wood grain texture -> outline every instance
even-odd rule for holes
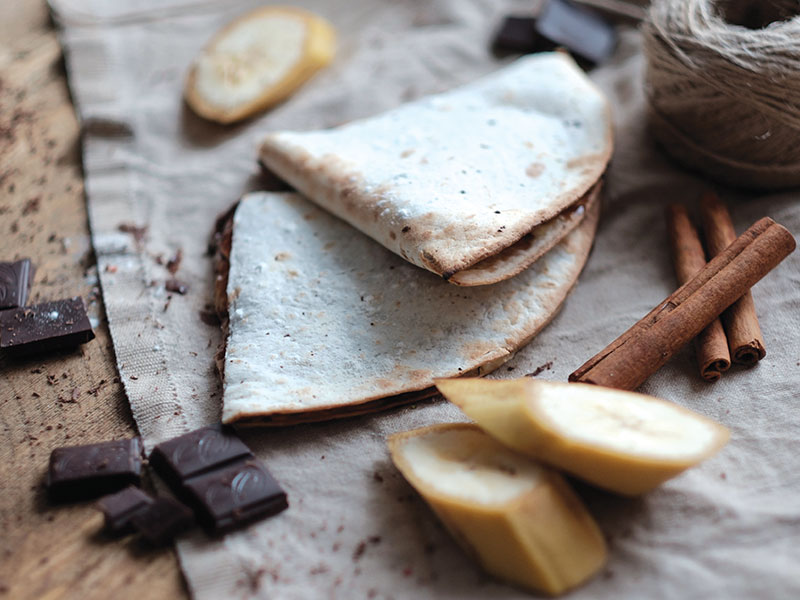
[[[61,51],[43,0],[32,2],[3,2],[0,6],[0,152],[0,261],[29,256],[37,267],[29,303],[82,294],[88,302],[90,314],[99,320],[96,339],[76,351],[18,362],[0,358],[0,598],[28,599],[113,598],[179,598],[188,596],[172,550],[149,551],[132,540],[108,541],[98,534],[103,519],[89,502],[57,507],[46,503],[42,482],[50,451],[57,446],[87,443],[134,435],[135,428],[123,390],[116,377],[114,355],[96,280],[96,267],[90,244],[80,165],[79,130],[66,86]]]

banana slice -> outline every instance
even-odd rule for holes
[[[249,13],[235,20],[217,33],[193,64],[188,74],[184,94],[186,101],[197,114],[211,120],[227,124],[246,118],[279,102],[290,95],[317,71],[330,63],[335,53],[335,31],[329,23],[311,12],[291,7],[265,7]]]
[[[523,378],[514,380],[454,379],[436,381],[437,387],[446,398],[458,406],[484,430],[508,446],[579,477],[600,487],[625,495],[636,495],[646,492],[717,452],[729,440],[729,431],[721,425],[685,408],[650,396],[587,384],[550,382]]]
[[[388,442],[393,461],[408,481],[425,499],[455,538],[493,575],[523,587],[556,595],[580,584],[599,570],[606,561],[606,546],[599,528],[571,489],[558,473],[506,448],[472,424],[444,424],[393,435]]]

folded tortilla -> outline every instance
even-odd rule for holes
[[[280,424],[327,419],[366,412],[431,395],[434,378],[484,374],[503,364],[553,318],[585,263],[594,236],[599,208],[597,202],[587,206],[583,221],[558,244],[517,277],[491,286],[458,288],[406,262],[296,193],[255,193],[242,199],[233,217],[227,288],[229,324],[224,363],[223,421],[227,423]]]
[[[582,200],[603,174],[613,149],[608,101],[566,54],[552,53],[524,57],[503,69],[462,88],[409,103],[386,113],[326,131],[273,133],[264,140],[259,153],[262,164],[320,205],[410,262],[461,285],[481,285],[507,279],[530,266],[546,245],[532,243],[545,235],[537,229]],[[544,229],[555,243],[580,221],[573,212],[571,218],[561,217]],[[519,247],[499,257],[517,243]]]

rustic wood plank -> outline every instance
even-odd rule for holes
[[[114,366],[114,355],[103,310],[89,238],[79,154],[79,131],[66,86],[60,49],[43,0],[35,2],[5,2],[0,5],[0,156],[0,261],[29,256],[37,267],[30,303],[81,294],[100,323],[95,330],[97,338],[77,351],[15,363],[0,357],[0,598],[179,598],[188,596],[172,550],[148,551],[131,540],[107,541],[98,534],[103,518],[87,503],[58,507],[46,503],[42,481],[50,451],[57,446],[93,442],[134,435],[135,427]]]

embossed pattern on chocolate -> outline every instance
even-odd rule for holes
[[[6,309],[20,307],[24,306],[27,300],[31,282],[33,271],[30,260],[26,258],[15,262],[0,262],[0,309]]]
[[[246,459],[219,470],[185,481],[185,487],[191,495],[192,504],[197,512],[203,525],[208,529],[216,533],[227,531],[257,518],[277,514],[288,507],[286,494],[269,472],[255,459]]]
[[[57,448],[51,453],[47,480],[48,495],[52,500],[67,501],[94,498],[120,489],[130,484],[139,485],[142,467],[142,447],[139,437],[131,439],[119,440],[88,445]]]
[[[230,530],[253,520],[278,513],[288,507],[286,495],[278,483],[239,438],[231,428],[216,423],[157,445],[150,456],[150,464],[169,485],[176,495],[194,509],[204,527],[213,534]]]
[[[157,445],[150,456],[150,463],[162,478],[174,488],[179,487],[182,480],[204,473],[212,469],[220,467],[234,460],[252,456],[251,451],[235,434],[230,428],[217,424],[200,429]]]

